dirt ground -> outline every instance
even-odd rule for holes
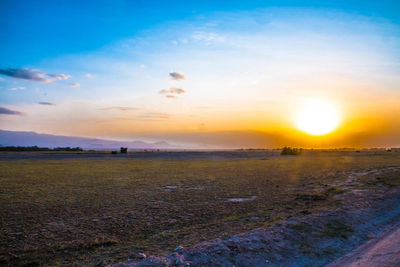
[[[324,214],[353,209],[364,210],[377,201],[383,201],[388,208],[381,211],[390,213],[391,206],[399,206],[394,193],[389,197],[399,184],[400,153],[343,151],[306,153],[300,156],[281,156],[275,152],[240,151],[241,155],[224,151],[201,158],[186,156],[185,152],[174,152],[173,156],[136,158],[132,155],[126,158],[104,159],[82,157],[61,159],[46,155],[46,160],[26,160],[25,155],[19,160],[0,160],[0,265],[97,265],[101,266],[131,260],[138,263],[145,254],[147,261],[151,260],[150,254],[163,261],[179,246],[185,247],[182,251],[194,249],[204,242],[214,244],[212,240],[230,240],[252,232],[263,233],[292,223],[294,226],[279,230],[284,234],[289,232],[305,238],[319,236],[345,245],[334,249],[327,249],[320,252],[323,258],[334,259],[357,247],[361,241],[369,239],[368,234],[357,237],[357,225],[346,219],[355,217],[342,214],[329,224],[316,222],[317,228],[304,227],[293,222],[307,222]],[[292,259],[299,256],[304,262],[327,263],[312,257],[317,240],[299,240],[294,243],[301,245]],[[378,229],[382,231],[391,225],[392,217],[383,212],[374,216],[383,220]],[[369,222],[373,213],[365,212],[361,221]],[[287,241],[276,247],[285,252]],[[267,260],[272,264],[274,258],[267,256]],[[333,233],[341,233],[337,240]],[[18,153],[10,158],[18,158]]]
[[[337,267],[341,266],[356,267],[377,267],[375,266],[385,267],[400,266],[400,226],[396,225],[395,227],[377,238],[371,240],[354,251],[334,262],[327,267]]]
[[[334,210],[326,210],[318,213],[290,218],[267,229],[259,229],[240,235],[201,243],[191,248],[177,247],[174,252],[166,256],[157,257],[151,256],[142,260],[132,259],[120,264],[116,264],[115,267],[152,266],[327,266],[398,266],[400,262],[400,229],[398,228],[400,219],[400,188],[396,187],[384,190],[363,189],[349,189],[360,181],[347,180],[349,191],[336,197],[344,202],[341,207]],[[396,180],[400,179],[399,167],[391,169],[380,169],[381,174],[388,173],[396,170]],[[370,174],[369,179],[373,180]],[[346,254],[343,258],[339,258]]]

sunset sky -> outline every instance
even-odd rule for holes
[[[77,136],[95,137],[122,140],[166,141],[186,147],[220,148],[297,146],[310,147],[385,147],[400,146],[400,3],[396,1],[130,1],[3,1],[0,6],[0,129]],[[321,121],[308,120],[309,127],[319,127],[321,123],[328,123],[329,132],[308,131],[300,122],[313,114],[319,114]]]

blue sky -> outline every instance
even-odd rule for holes
[[[47,133],[127,139],[138,138],[159,139],[168,136],[174,141],[174,137],[199,132],[243,131],[290,132],[295,105],[308,97],[328,99],[340,106],[344,121],[359,121],[367,117],[384,125],[389,125],[399,112],[400,56],[400,5],[394,1],[179,1],[170,2],[161,1],[0,1],[0,106],[9,110],[0,115],[0,128],[12,130],[30,130]],[[379,118],[370,117],[385,104]],[[386,130],[393,136],[400,128]],[[361,131],[369,131],[370,125]],[[188,138],[188,142],[198,142]]]
[[[56,57],[60,55],[87,52],[93,51],[118,40],[131,37],[167,22],[176,21],[189,21],[196,17],[211,16],[217,12],[233,12],[248,11],[268,7],[308,8],[318,10],[334,10],[367,16],[373,20],[381,18],[395,24],[399,23],[399,1],[241,1],[176,1],[172,2],[164,1],[69,1],[65,0],[55,1],[35,1],[1,0],[0,19],[1,37],[0,50],[3,67],[28,65],[35,64],[46,58]]]

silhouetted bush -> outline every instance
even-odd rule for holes
[[[117,154],[117,151],[111,151],[111,154]]]
[[[284,147],[281,152],[281,155],[300,155],[302,153],[302,149],[288,147]]]
[[[120,149],[120,153],[125,153],[126,155],[128,148],[126,147],[127,148],[122,147]]]

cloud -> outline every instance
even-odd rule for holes
[[[86,73],[85,76],[86,77],[90,79],[93,79],[94,77],[92,74],[88,73]]]
[[[166,113],[152,112],[147,112],[145,113],[139,114],[136,116],[137,118],[152,119],[169,119],[170,115]]]
[[[18,111],[11,110],[3,107],[0,107],[0,116],[1,114],[6,115],[22,115],[22,113]]]
[[[171,114],[158,112],[145,112],[143,113],[135,114],[135,115],[127,117],[124,117],[114,118],[114,120],[127,120],[131,121],[134,120],[155,121],[168,120],[171,116]]]
[[[170,92],[169,90],[163,89],[159,91],[159,94],[166,94]]]
[[[184,94],[186,91],[182,88],[175,87],[171,87],[169,90],[165,89],[160,90],[159,93],[159,94],[163,94],[168,98],[176,98],[176,95]]]
[[[176,71],[174,72],[169,73],[169,77],[170,76],[172,80],[180,81],[181,80],[186,80],[186,79],[185,75],[179,72]]]
[[[56,104],[49,102],[38,102],[38,104],[43,105],[55,106]]]
[[[70,83],[70,86],[75,87],[80,87],[80,84],[78,83]]]
[[[192,37],[194,40],[203,42],[207,45],[209,45],[213,43],[222,43],[226,40],[225,36],[216,33],[199,31],[193,34]]]
[[[15,87],[8,89],[14,91],[20,90],[24,90],[26,88],[21,86],[19,87]]]
[[[139,108],[132,107],[118,106],[115,106],[111,107],[102,108],[99,110],[117,110],[124,111],[135,110],[139,110]]]
[[[174,87],[170,88],[170,92],[174,94],[182,94],[186,92],[183,88],[179,88]]]
[[[7,69],[0,69],[0,74],[1,74],[15,78],[41,82],[48,83],[53,82],[57,80],[66,80],[72,77],[70,75],[62,74],[48,74],[35,69],[21,68],[20,69],[14,68],[9,68]]]
[[[55,78],[57,80],[66,80],[72,77],[70,75],[62,74],[48,74],[48,76]]]

